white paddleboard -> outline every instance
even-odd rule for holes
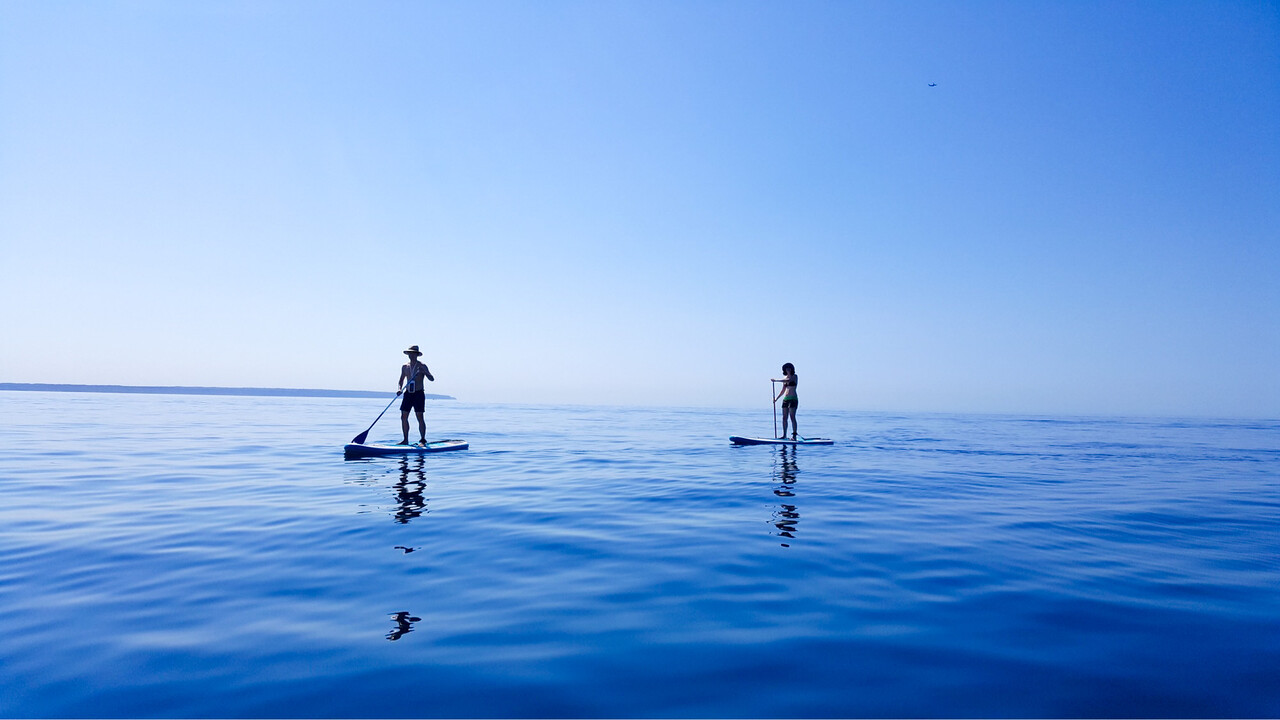
[[[772,438],[753,438],[737,436],[730,436],[730,442],[736,445],[833,445],[834,441],[826,438],[802,438],[795,440]]]
[[[450,439],[434,441],[423,444],[402,445],[398,444],[348,444],[344,446],[344,453],[350,457],[362,457],[392,455],[421,454],[467,449],[470,444],[461,440]]]

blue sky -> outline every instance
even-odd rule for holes
[[[781,362],[797,364],[805,407],[900,410],[1280,416],[1280,3],[1272,2],[221,2],[6,2],[0,4],[0,251],[3,257],[0,381],[385,389],[393,386],[406,345],[423,345],[440,391],[465,400],[760,407]]]

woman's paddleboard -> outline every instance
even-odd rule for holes
[[[348,444],[344,446],[344,452],[349,457],[363,457],[389,455],[422,454],[467,449],[470,445],[464,441],[451,439],[434,441],[423,444],[404,445],[398,444]]]
[[[736,436],[730,436],[730,442],[736,445],[833,445],[834,440],[823,438],[803,438],[796,440],[792,440],[772,438],[752,438]]]

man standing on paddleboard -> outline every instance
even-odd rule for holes
[[[422,354],[417,345],[413,345],[403,352],[410,357],[409,363],[403,365],[397,387],[397,395],[404,393],[401,408],[403,439],[400,444],[407,446],[410,426],[409,417],[410,409],[414,410],[421,436],[421,443],[426,444],[424,415],[425,403],[425,392],[422,378],[433,382],[434,378],[425,364],[419,362],[419,358]]]

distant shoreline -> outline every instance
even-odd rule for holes
[[[99,385],[26,383],[0,383],[0,391],[27,391],[105,393],[243,396],[302,397],[359,398],[387,398],[393,396],[391,392],[315,389],[176,386],[145,386]],[[443,400],[456,400],[450,395],[426,394],[426,399]]]

